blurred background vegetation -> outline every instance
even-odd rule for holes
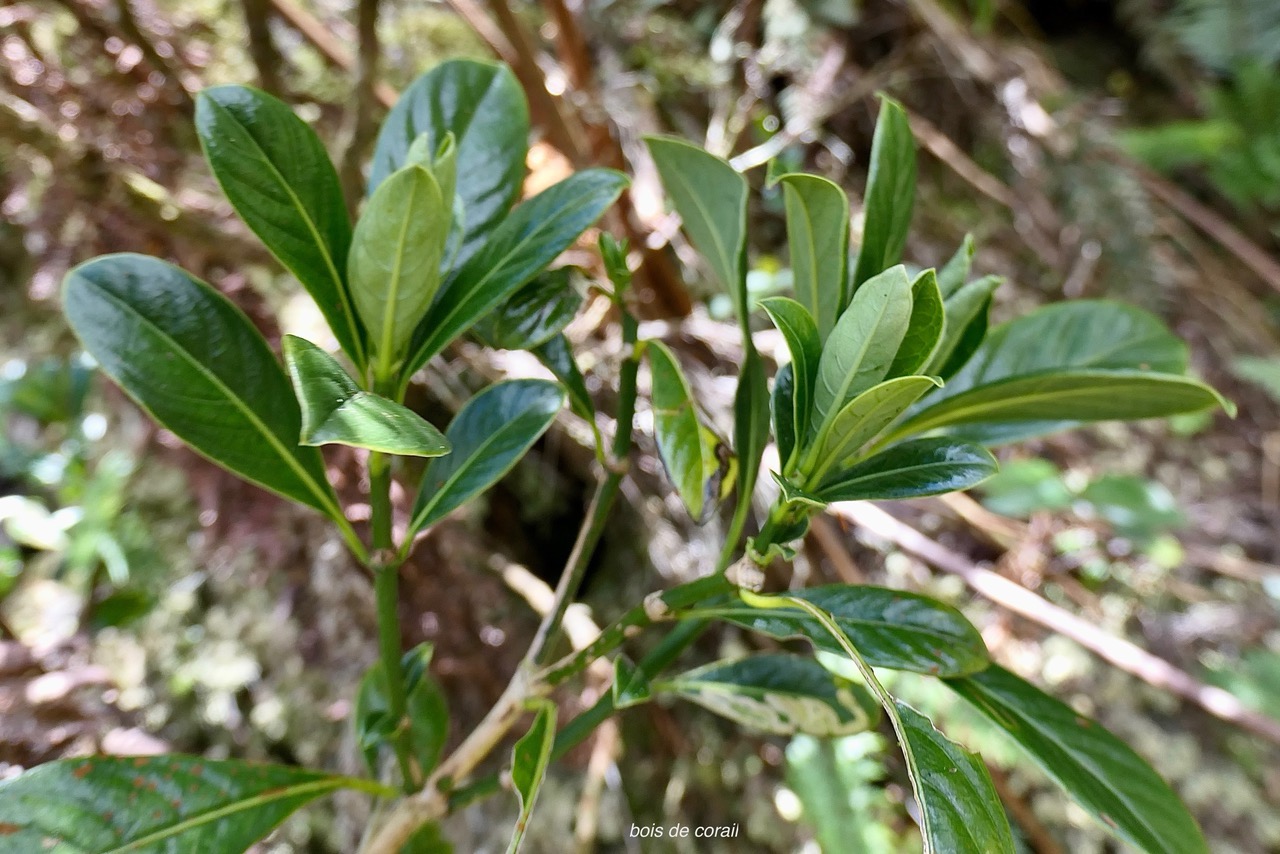
[[[233,479],[156,430],[78,351],[56,308],[60,278],[70,266],[104,251],[140,251],[168,258],[219,286],[276,338],[271,319],[319,341],[317,314],[229,211],[204,164],[191,126],[193,91],[222,82],[252,82],[290,102],[328,140],[354,207],[375,129],[396,91],[434,63],[453,56],[498,57],[514,66],[529,95],[539,140],[530,158],[530,190],[592,163],[626,168],[636,185],[609,227],[645,247],[639,281],[648,333],[679,347],[712,416],[728,412],[735,356],[724,297],[711,292],[665,216],[655,174],[637,141],[644,132],[677,132],[749,168],[775,157],[834,178],[860,197],[879,90],[907,104],[920,147],[921,191],[907,257],[921,267],[941,263],[968,232],[976,238],[978,272],[1003,275],[997,319],[1048,301],[1088,296],[1121,298],[1158,312],[1190,345],[1196,371],[1239,403],[1240,413],[1091,428],[1005,450],[1003,472],[975,494],[886,507],[916,539],[862,524],[817,523],[793,570],[777,567],[775,583],[868,582],[921,589],[959,603],[981,628],[994,656],[1104,722],[1170,778],[1220,852],[1280,851],[1280,373],[1280,4],[1272,0],[543,0],[9,0],[0,14],[0,774],[73,753],[175,750],[360,768],[347,721],[354,684],[376,654],[370,589],[321,522]],[[555,768],[532,831],[536,852],[669,850],[626,838],[630,823],[741,824],[742,836],[720,851],[898,852],[916,848],[904,768],[882,732],[827,742],[746,733],[690,707],[646,707],[629,712]],[[459,735],[495,700],[537,623],[524,597],[559,571],[592,478],[581,423],[568,418],[486,500],[420,542],[402,580],[406,644],[431,640]],[[640,436],[640,457],[585,594],[602,621],[623,601],[705,570],[718,545],[719,521],[696,529],[663,487],[650,436]],[[929,684],[900,675],[894,687],[986,758],[1026,852],[1111,851],[1115,844],[982,723]],[[433,364],[412,402],[438,424],[484,381],[537,370],[518,354],[461,347]],[[369,806],[354,794],[303,813],[264,844],[262,851],[353,851]],[[766,193],[753,214],[751,288],[760,296],[789,286],[780,197]],[[589,303],[569,331],[605,400],[620,338],[603,305]],[[457,851],[493,850],[516,805],[499,797],[450,820]],[[1016,616],[989,585],[986,599],[965,588],[975,565],[1035,593],[1037,606]],[[1151,651],[1186,682],[1144,661],[1117,669],[1100,658],[1127,640]],[[1225,688],[1242,703],[1242,727],[1206,710],[1205,686]],[[747,638],[730,633],[706,641],[700,655],[744,651]],[[347,495],[360,495],[349,456],[328,457]],[[603,687],[594,681],[562,696],[564,708],[582,707]],[[1065,636],[1048,628],[1061,613],[1079,616]],[[585,249],[567,260],[592,270]]]

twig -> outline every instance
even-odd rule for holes
[[[272,5],[284,20],[288,23],[316,48],[326,61],[345,71],[353,71],[356,61],[349,50],[333,35],[327,27],[310,13],[296,5],[292,0],[270,0]],[[398,96],[396,90],[384,82],[377,82],[374,90],[376,97],[388,109],[395,104]]]
[[[574,854],[588,854],[595,849],[598,827],[600,805],[608,773],[614,766],[621,744],[617,719],[609,719],[598,728],[595,742],[593,746],[576,812],[577,820],[574,827]]]
[[[1035,854],[1065,854],[1064,850],[1038,816],[1026,799],[1013,790],[1005,773],[988,763],[988,769],[992,782],[1000,801],[1010,813],[1025,836]]]
[[[816,517],[811,520],[810,533],[824,554],[831,562],[841,582],[852,585],[866,584],[866,577],[841,542],[830,521],[822,517]]]
[[[1000,606],[1069,638],[1118,668],[1154,686],[1171,692],[1195,704],[1213,716],[1280,745],[1280,722],[1247,708],[1229,692],[1204,684],[1183,670],[1124,639],[1113,636],[1089,622],[1045,600],[1033,592],[991,571],[976,566],[963,556],[941,545],[871,503],[835,504],[830,511],[893,542],[904,550],[944,571],[957,575],[976,592]]]
[[[258,74],[259,83],[263,90],[278,96],[285,92],[280,71],[284,61],[274,41],[269,26],[272,6],[270,0],[242,0],[249,45],[249,53]]]
[[[341,159],[340,178],[349,212],[354,215],[364,191],[363,161],[377,133],[376,92],[380,61],[380,47],[377,29],[380,0],[359,0],[356,11],[357,17],[358,51],[356,63],[350,136]]]

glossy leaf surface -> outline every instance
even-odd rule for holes
[[[655,436],[660,456],[669,477],[693,519],[700,522],[705,520],[707,510],[715,505],[719,492],[719,482],[722,464],[718,456],[719,445],[714,434],[700,422],[691,390],[675,356],[661,341],[647,341],[645,345],[652,375],[652,400]]]
[[[944,326],[945,309],[934,270],[926,270],[918,276],[912,284],[912,309],[906,333],[888,372],[889,377],[905,376],[919,373],[929,361],[940,342]]]
[[[750,502],[758,475],[762,454],[769,440],[770,418],[770,397],[762,361],[754,347],[746,349],[734,401],[734,451],[738,465],[736,476],[737,501]]]
[[[798,302],[782,297],[764,299],[760,303],[786,341],[791,355],[791,411],[789,436],[807,437],[819,362],[823,351],[819,332],[809,311]],[[782,457],[783,465],[788,462],[789,454]]]
[[[65,279],[63,294],[64,310],[72,328],[102,369],[161,424],[203,455],[235,473],[281,495],[333,514],[339,514],[318,450],[298,446],[302,417],[287,377],[263,338],[245,315],[221,294],[174,266],[144,255],[120,254],[100,257],[74,268]]]
[[[860,451],[925,393],[939,385],[935,377],[909,376],[889,380],[864,391],[845,406],[818,437],[815,443],[812,460],[806,458],[801,470],[811,476],[808,482],[821,481],[830,470],[841,466],[858,455]]]
[[[428,671],[434,650],[431,644],[423,643],[403,654],[401,666],[404,682],[405,712],[409,722],[414,755],[421,773],[428,776],[438,763],[448,736],[449,716],[446,698],[441,688]],[[376,775],[379,771],[378,756],[387,745],[398,723],[391,718],[385,673],[379,661],[367,670],[357,689],[352,717],[357,730],[357,739],[371,773]]]
[[[895,100],[881,96],[881,108],[873,139],[867,186],[864,197],[864,217],[863,238],[851,282],[855,293],[867,281],[900,262],[912,216],[916,181],[916,165],[915,146],[906,113]]]
[[[557,335],[570,323],[582,304],[584,298],[574,285],[574,279],[579,273],[576,268],[567,267],[546,271],[519,289],[492,313],[479,321],[475,328],[477,336],[491,347],[512,350],[533,350]]]
[[[787,174],[779,179],[784,191],[788,240],[796,301],[804,307],[815,322],[820,341],[826,339],[844,308],[850,231],[848,198],[839,186],[825,178],[803,174]]]
[[[315,799],[346,787],[389,795],[379,784],[300,768],[235,761],[215,761],[192,756],[164,755],[132,758],[99,756],[62,760],[42,765],[0,784],[0,852],[11,854],[51,851],[81,854],[111,854],[115,852],[210,851],[245,851],[298,808]]]
[[[1008,671],[995,665],[981,673],[946,683],[999,727],[1005,730],[1055,780],[1105,826],[1122,839],[1151,854],[1202,854],[1210,849],[1196,823],[1167,784],[1130,747],[1101,726]]]
[[[997,460],[982,446],[947,438],[923,438],[904,442],[890,447],[848,468],[834,472],[826,477],[814,494],[824,502],[871,500],[897,500],[942,494],[967,489],[994,475],[998,469]]]
[[[566,389],[570,407],[574,413],[590,423],[594,423],[594,405],[582,373],[573,355],[568,341],[563,334],[556,334],[542,344],[534,348],[532,352]]]
[[[775,375],[773,388],[771,394],[771,414],[773,431],[784,473],[790,473],[795,465],[794,454],[798,452],[796,440],[794,393],[794,367],[792,363],[787,363],[779,368]]]
[[[413,511],[410,532],[420,531],[492,485],[508,472],[549,427],[564,404],[566,395],[559,385],[550,381],[526,379],[499,383],[482,390],[466,403],[448,426],[445,435],[452,447],[451,454],[431,461],[426,469]]]
[[[988,315],[993,293],[1003,281],[1000,277],[988,276],[962,286],[946,298],[944,303],[945,325],[941,339],[929,363],[927,370],[946,379],[954,375],[972,356],[981,345],[986,336],[988,327]]]
[[[266,93],[244,86],[228,85],[209,88],[197,94],[195,122],[198,136],[215,177],[240,217],[313,297],[341,345],[358,364],[363,362],[364,334],[354,312],[346,284],[347,258],[352,232],[338,176],[319,137],[286,104]]]
[[[521,810],[508,850],[508,854],[515,854],[520,850],[530,816],[548,766],[555,738],[556,716],[556,705],[548,700],[540,700],[537,705],[534,720],[528,732],[518,740],[513,749],[512,757],[511,782],[520,800]]]
[[[975,243],[971,234],[966,234],[960,246],[950,259],[938,270],[937,277],[939,288],[944,300],[948,298],[968,282],[970,272],[975,251]]]

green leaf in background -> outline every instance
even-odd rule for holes
[[[492,313],[482,318],[474,328],[476,335],[492,348],[514,350],[532,350],[559,334],[572,320],[584,300],[573,280],[582,274],[576,267],[563,267],[544,272],[522,287]]]
[[[654,690],[688,699],[715,713],[748,727],[779,735],[808,734],[823,737],[841,736],[863,731],[874,725],[879,717],[879,705],[861,686],[835,675],[811,658],[793,655],[762,654],[731,661],[715,662],[654,684]]]
[[[814,412],[809,433],[816,435],[823,431],[847,403],[885,378],[908,329],[912,309],[911,284],[903,267],[899,264],[867,282],[854,296],[829,337],[820,359],[814,397]]]
[[[491,486],[507,473],[549,427],[564,404],[567,395],[558,384],[544,380],[523,379],[494,384],[479,392],[466,403],[448,426],[445,435],[453,448],[449,455],[431,461],[426,469],[414,507],[409,531],[415,534]]]
[[[822,354],[822,346],[818,331],[808,310],[798,302],[782,297],[773,297],[760,302],[786,341],[791,355],[790,387],[791,411],[788,434],[792,440],[789,444],[794,445],[794,437],[807,437],[819,362]],[[780,458],[785,470],[790,461],[791,452]]]
[[[994,475],[998,469],[997,462],[986,449],[978,445],[947,438],[924,438],[893,445],[851,467],[829,475],[816,490],[816,496],[826,502],[868,500],[896,500],[935,495],[968,489]]]
[[[1176,499],[1166,487],[1157,482],[1131,475],[1106,475],[1090,482],[1080,496],[1092,505],[1098,515],[1107,521],[1119,535],[1140,541],[1146,541],[1161,533],[1181,527],[1186,521]]]
[[[652,374],[652,400],[655,436],[660,456],[669,478],[695,522],[704,523],[717,503],[725,465],[721,452],[727,451],[714,434],[700,422],[689,385],[674,355],[661,341],[649,340],[644,343]]]
[[[778,179],[784,190],[787,230],[796,299],[815,321],[820,342],[827,338],[844,308],[850,233],[848,198],[840,187],[827,179],[808,174],[786,174]]]
[[[398,854],[454,854],[455,848],[444,835],[440,825],[436,822],[429,822],[419,827],[400,848]]]
[[[438,151],[445,136],[451,132],[456,140],[457,195],[465,212],[464,234],[456,263],[462,266],[474,255],[506,215],[519,194],[524,178],[530,128],[528,106],[521,86],[510,69],[502,64],[469,60],[449,60],[426,72],[405,90],[384,121],[376,143],[369,181],[369,193],[405,164],[410,147],[421,134],[428,134],[428,151]]]
[[[196,98],[195,126],[208,163],[222,189],[241,218],[314,299],[341,346],[360,367],[365,363],[364,334],[350,299],[345,277],[352,231],[338,176],[319,137],[285,103],[267,94],[245,86],[227,85],[205,89]]]
[[[339,789],[351,788],[378,795],[395,795],[378,783],[299,768],[175,755],[141,757],[96,756],[50,762],[0,784],[0,850],[4,854],[28,854],[47,850],[91,854],[131,851],[192,851],[225,852],[246,850],[302,805]]]
[[[236,474],[288,498],[343,519],[317,450],[298,446],[302,417],[288,379],[263,337],[242,312],[221,294],[173,265],[143,255],[121,254],[98,257],[69,271],[63,289],[64,311],[72,328],[102,369],[160,424],[203,455]]]
[[[901,345],[888,371],[890,377],[918,374],[928,361],[940,342],[944,326],[944,306],[934,270],[926,270],[920,274],[912,284],[912,307],[909,324]]]
[[[938,270],[937,279],[940,292],[944,300],[948,298],[966,284],[970,271],[975,250],[975,243],[971,234],[967,234],[954,255]]]
[[[802,599],[830,614],[872,665],[942,676],[973,673],[989,665],[989,657],[980,635],[958,610],[932,599],[909,592],[869,586],[828,585],[794,591],[794,597]],[[790,609],[763,610],[733,602],[715,608],[715,615],[748,629],[777,638],[803,637],[809,639],[818,649],[840,653],[841,649],[814,619]]]
[[[745,330],[748,311],[745,283],[746,269],[746,222],[748,187],[746,179],[724,160],[695,145],[675,138],[653,136],[644,138],[657,167],[663,185],[683,223],[683,227],[694,247],[708,263],[733,300],[740,324]]]
[[[947,379],[959,371],[981,345],[987,334],[989,310],[994,292],[1003,281],[1002,277],[988,276],[962,286],[946,298],[944,303],[945,323],[941,339],[927,367],[927,371]]]
[[[1196,822],[1166,783],[1129,746],[1096,723],[1006,670],[995,665],[965,679],[950,680],[946,683],[1016,741],[1051,776],[1089,812],[1121,839],[1151,854],[1204,854],[1210,850]]]
[[[1059,468],[1047,459],[1029,458],[1005,462],[998,473],[981,486],[981,503],[993,512],[1005,516],[1025,519],[1035,512],[1045,510],[1060,510],[1070,507],[1074,499],[1074,494],[1064,481]]]
[[[915,144],[905,111],[896,101],[881,95],[881,109],[874,135],[864,201],[863,237],[851,283],[853,294],[866,282],[900,262],[912,216],[916,181],[916,163]]]
[[[795,425],[794,382],[793,363],[788,362],[777,370],[771,395],[771,411],[773,431],[777,444],[783,474],[791,474],[795,466],[795,455],[797,451]]]
[[[296,336],[286,335],[284,339],[285,362],[297,398],[302,406],[301,444],[312,446],[339,444],[392,454],[428,457],[440,456],[449,452],[449,443],[436,428],[408,408],[384,397],[361,389],[334,358],[312,343]]]
[[[865,391],[844,406],[816,440],[810,456],[802,462],[801,471],[807,475],[805,483],[819,483],[825,479],[828,472],[856,458],[862,450],[892,422],[924,394],[940,384],[935,377],[909,376],[888,380]]]
[[[404,385],[417,369],[550,264],[605,212],[629,182],[620,172],[603,169],[590,169],[575,173],[516,207],[496,228],[482,249],[473,256],[443,289],[414,334],[411,351],[402,373]]]
[[[428,671],[433,652],[432,644],[424,643],[404,653],[401,668],[404,680],[404,695],[415,759],[423,776],[429,775],[438,763],[448,736],[449,716],[446,698],[441,688]],[[380,662],[370,667],[362,678],[358,687],[352,716],[357,732],[357,740],[372,775],[379,774],[378,758],[383,746],[387,746],[398,723],[391,718],[385,673]]]
[[[1280,359],[1274,358],[1250,356],[1241,356],[1232,361],[1230,369],[1238,378],[1254,384],[1264,390],[1273,400],[1280,402]]]
[[[512,754],[511,780],[520,802],[521,810],[506,854],[515,854],[520,850],[535,801],[549,764],[555,738],[556,716],[557,708],[551,700],[537,700],[535,717],[529,731],[516,742]]]
[[[353,300],[369,333],[371,346],[377,357],[379,378],[388,378],[435,295],[440,283],[440,266],[451,215],[434,176],[426,169],[412,164],[388,177],[371,196],[357,223],[350,252],[348,271]]]
[[[582,373],[573,355],[567,338],[562,334],[556,334],[540,345],[533,348],[531,352],[543,363],[566,389],[571,410],[589,423],[594,424],[594,405]]]

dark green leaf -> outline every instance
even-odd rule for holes
[[[796,444],[793,363],[788,363],[779,368],[775,376],[771,397],[772,425],[784,474],[789,474],[794,470],[795,462],[793,457],[797,449]]]
[[[912,308],[907,331],[887,375],[893,377],[917,374],[922,370],[939,344],[944,329],[944,306],[933,270],[926,270],[912,283]]]
[[[849,468],[829,474],[816,491],[815,495],[825,502],[871,500],[896,500],[942,494],[967,489],[995,474],[998,468],[996,461],[986,449],[980,446],[947,438],[926,438],[908,441],[889,447]]]
[[[628,182],[625,176],[612,170],[588,169],[574,174],[519,205],[494,231],[480,252],[474,255],[443,289],[414,334],[411,354],[403,371],[404,381],[433,356],[540,272],[575,241],[611,205]]]
[[[811,315],[801,304],[783,297],[774,297],[759,302],[786,340],[791,356],[791,370],[790,374],[792,411],[790,416],[789,433],[790,437],[807,437],[819,362],[822,354],[821,340]],[[790,461],[790,452],[780,459],[785,469]]]
[[[944,300],[950,297],[966,284],[970,271],[975,250],[974,240],[971,234],[966,234],[961,245],[955,253],[937,273],[937,278],[940,291]]]
[[[415,504],[409,531],[416,533],[491,486],[506,474],[548,428],[565,402],[565,393],[559,385],[550,381],[526,379],[508,381],[489,386],[468,401],[450,423],[445,434],[453,449],[449,455],[431,461],[425,472]]]
[[[986,337],[989,311],[994,291],[1003,281],[1002,277],[988,276],[963,286],[946,298],[944,305],[945,324],[941,340],[929,363],[927,370],[947,379],[955,374],[973,355]]]
[[[446,698],[441,688],[428,671],[434,648],[430,643],[423,643],[403,654],[401,663],[406,707],[415,759],[423,776],[429,775],[439,762],[448,734],[449,717]],[[367,669],[358,687],[352,717],[357,730],[357,738],[371,773],[377,775],[379,771],[377,759],[383,747],[389,747],[389,740],[398,723],[391,718],[385,671],[380,662]]]
[[[330,775],[308,769],[175,755],[130,758],[97,756],[51,762],[0,784],[0,853],[27,854],[48,850],[81,854],[110,854],[127,851],[244,851],[302,805],[345,787],[380,794],[393,794],[374,782]]]
[[[652,374],[652,400],[655,436],[660,456],[669,477],[693,519],[699,523],[704,522],[718,501],[723,465],[720,455],[722,447],[715,434],[700,422],[687,381],[674,355],[662,342],[652,340],[644,343]]]
[[[741,325],[746,328],[747,307],[745,281],[747,180],[724,160],[683,140],[665,137],[646,137],[646,142],[657,166],[662,183],[683,223],[684,229],[693,244],[731,296]]]
[[[882,104],[873,139],[867,186],[864,197],[864,217],[863,238],[851,283],[854,293],[867,281],[900,262],[911,220],[914,201],[916,177],[915,145],[905,112],[897,102],[881,95]]]
[[[806,310],[815,323],[820,342],[827,338],[844,308],[849,246],[849,203],[843,189],[827,179],[805,174],[788,174],[778,178],[784,189],[788,238],[796,299]]]
[[[1018,742],[1038,764],[1084,807],[1117,836],[1151,854],[1197,854],[1210,850],[1196,823],[1166,783],[1129,746],[1086,717],[1004,669],[994,665],[980,673],[947,684]]]
[[[379,377],[389,377],[391,368],[397,364],[417,325],[432,302],[440,283],[440,266],[452,211],[442,199],[440,187],[431,171],[412,164],[388,177],[370,198],[356,226],[349,259],[348,272],[353,301],[369,334],[371,347],[377,357]]]
[[[885,381],[861,393],[840,410],[828,426],[816,439],[810,455],[803,459],[800,469],[806,476],[806,483],[822,482],[829,471],[840,467],[854,459],[887,427],[925,393],[941,384],[934,377],[908,376]]]
[[[518,290],[496,310],[479,321],[475,328],[477,336],[491,347],[512,350],[533,350],[561,332],[572,320],[584,300],[573,282],[580,272],[575,267],[563,267],[544,272]]]
[[[557,709],[553,702],[544,699],[537,702],[534,721],[528,732],[518,740],[513,749],[511,779],[520,801],[521,811],[506,854],[516,854],[520,849],[535,800],[546,772],[555,738],[556,716]]]
[[[364,363],[364,333],[354,311],[346,283],[347,258],[352,232],[338,177],[324,147],[314,132],[284,102],[257,90],[235,84],[207,89],[197,95],[195,120],[197,132],[212,171],[237,213],[287,269],[293,273],[314,299],[343,348],[359,366]]]
[[[881,273],[858,290],[828,338],[820,360],[814,398],[814,414],[810,424],[810,433],[816,435],[828,426],[842,408],[855,397],[885,379],[906,333],[910,320],[912,303],[910,282],[903,267],[899,265]]]
[[[681,696],[737,723],[778,735],[809,734],[824,737],[836,737],[863,731],[875,724],[879,716],[879,705],[862,686],[835,675],[810,658],[800,656],[762,654],[731,661],[714,662],[653,685],[656,690]]]
[[[337,361],[314,344],[296,336],[286,335],[284,339],[285,361],[296,396],[302,406],[301,444],[312,446],[339,444],[392,454],[431,457],[441,456],[449,452],[449,443],[437,429],[411,410],[382,396],[361,390]]]
[[[74,268],[65,279],[63,298],[66,317],[87,350],[122,388],[160,423],[200,453],[237,474],[279,494],[321,510],[338,519],[341,515],[317,450],[298,446],[302,416],[285,373],[258,331],[238,308],[216,291],[177,268],[153,258],[131,254],[106,255]]]
[[[556,377],[565,388],[568,394],[570,408],[577,415],[590,423],[594,423],[594,406],[581,371],[573,355],[568,341],[563,334],[556,334],[542,344],[534,348],[532,352]]]
[[[903,591],[867,586],[829,585],[795,591],[794,595],[831,614],[871,665],[944,676],[973,673],[987,666],[990,660],[980,635],[958,610],[935,600]],[[763,610],[732,602],[716,608],[717,614],[743,627],[778,638],[806,637],[819,649],[836,652],[842,650],[815,619],[789,609]]]
[[[736,477],[737,498],[739,502],[751,502],[763,452],[768,442],[770,425],[770,403],[769,392],[761,358],[755,348],[747,348],[734,398],[734,449],[738,462]]]
[[[468,60],[449,60],[426,72],[405,90],[384,121],[375,147],[368,189],[372,194],[385,179],[405,165],[409,149],[422,133],[427,135],[429,151],[438,151],[446,135],[452,133],[456,141],[457,194],[465,214],[464,236],[456,263],[462,266],[475,254],[510,209],[522,189],[530,126],[528,107],[521,87],[511,70],[502,64]]]

